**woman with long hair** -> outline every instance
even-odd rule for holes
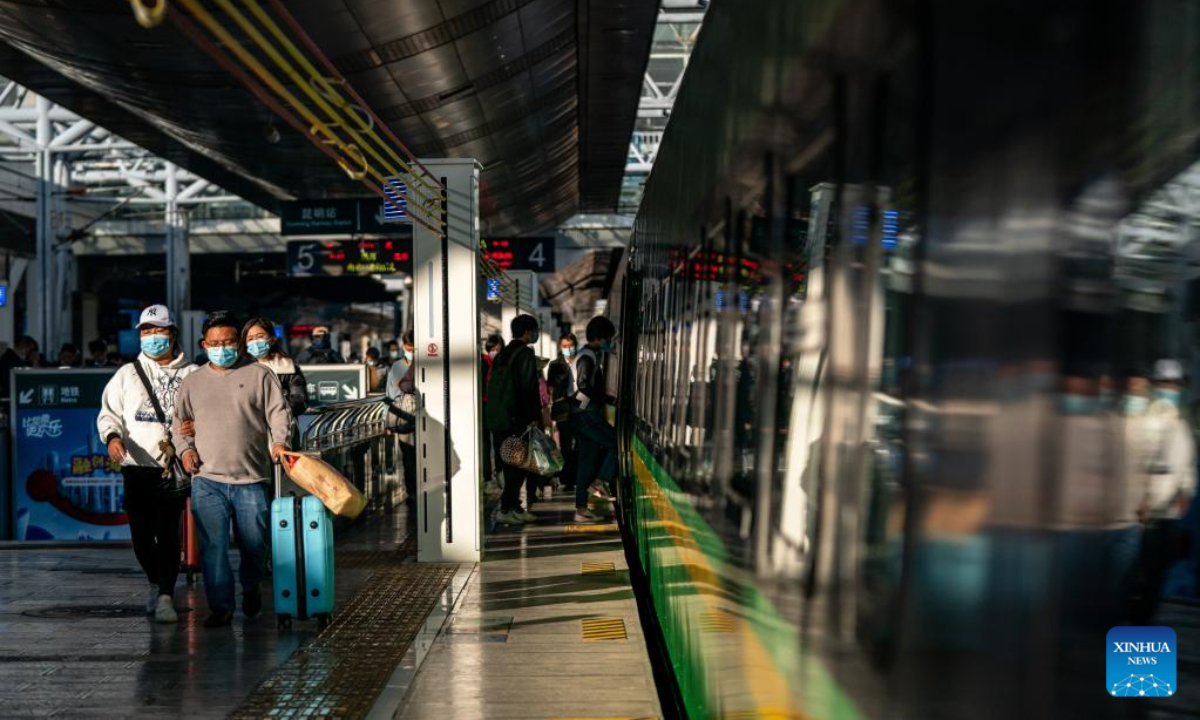
[[[241,346],[245,354],[250,358],[265,365],[274,372],[281,382],[287,404],[294,418],[298,418],[306,411],[308,400],[307,382],[298,365],[286,353],[276,334],[275,324],[266,318],[259,317],[250,319],[243,327],[241,333]]]

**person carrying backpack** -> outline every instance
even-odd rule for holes
[[[297,364],[305,365],[334,364],[344,364],[345,360],[332,346],[328,327],[318,326],[311,331],[311,345],[300,352],[296,359]]]
[[[537,342],[539,331],[538,321],[532,316],[524,314],[516,316],[511,322],[512,339],[493,360],[487,387],[488,401],[485,410],[486,425],[492,433],[497,456],[505,440],[512,436],[521,437],[530,426],[542,427],[542,406],[537,359],[531,345]],[[536,521],[536,516],[522,509],[520,503],[520,488],[527,482],[527,495],[531,498],[536,491],[537,483],[527,471],[503,463],[504,485],[498,521],[507,524],[518,524]]]
[[[613,399],[608,394],[602,357],[612,351],[616,330],[612,322],[603,316],[596,316],[586,326],[587,343],[579,353],[573,368],[576,392],[570,407],[571,421],[575,429],[578,452],[577,476],[575,489],[576,503],[575,523],[595,522],[602,519],[588,509],[589,493],[611,501],[611,483],[615,480],[617,468],[617,438],[615,429],[607,422],[606,409]]]

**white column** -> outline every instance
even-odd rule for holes
[[[177,167],[172,163],[166,163],[166,180],[165,231],[164,246],[166,255],[167,273],[166,304],[177,322],[190,304],[190,259],[188,243],[188,223],[187,212],[180,207],[180,192]]]
[[[481,423],[479,315],[478,299],[479,265],[478,189],[480,166],[475,160],[423,160],[437,180],[445,183],[447,200],[444,210],[448,230],[445,238],[419,224],[414,224],[414,283],[413,288],[416,382],[420,405],[416,436],[417,458],[418,560],[424,562],[479,562],[482,544],[480,427]]]
[[[50,101],[40,96],[36,100],[36,133],[35,138],[37,145],[35,168],[37,178],[36,193],[35,238],[36,257],[30,269],[27,287],[27,304],[29,315],[29,334],[40,344],[43,354],[54,352],[48,346],[56,340],[55,329],[56,309],[53,302],[55,285],[55,259],[51,204],[53,200],[53,157],[49,147],[52,137],[52,128],[50,120]]]

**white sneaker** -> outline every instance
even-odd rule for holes
[[[615,499],[609,490],[606,484],[601,481],[595,481],[589,488],[589,493],[594,496],[602,499],[611,501]]]
[[[148,596],[146,602],[145,610],[146,614],[155,614],[157,607],[157,601],[160,594],[157,585],[152,585]]]
[[[524,521],[520,513],[516,512],[500,512],[497,516],[497,522],[508,525],[520,525],[524,523]]]
[[[535,522],[539,519],[535,515],[528,511],[525,511],[517,514],[517,516],[523,521],[529,523]]]
[[[593,523],[598,522],[601,518],[587,509],[577,509],[574,516],[574,522],[579,523]]]
[[[169,595],[164,594],[157,596],[154,617],[156,623],[174,623],[178,621],[178,616],[173,606],[173,597]]]

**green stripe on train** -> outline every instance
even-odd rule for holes
[[[703,620],[688,610],[696,610],[695,598],[702,597],[734,603],[739,617],[748,624],[776,671],[784,680],[800,680],[798,695],[804,699],[801,710],[822,718],[860,720],[864,715],[819,660],[800,657],[800,638],[794,627],[783,620],[771,601],[759,591],[752,579],[742,580],[736,577],[741,572],[730,563],[726,547],[668,473],[657,462],[642,442],[636,436],[633,440],[634,456],[670,506],[664,518],[648,494],[640,491],[638,478],[631,478],[636,499],[638,555],[649,583],[651,595],[688,717],[696,718],[713,717],[729,708],[712,707],[721,699],[709,674],[720,635],[705,634]],[[695,547],[702,555],[702,568],[682,560],[680,553],[689,552],[680,541]],[[686,529],[687,537],[674,538],[664,529],[677,518]]]

